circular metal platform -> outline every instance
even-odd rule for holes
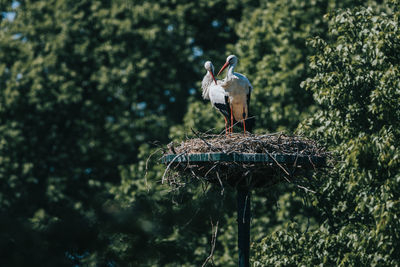
[[[283,180],[281,176],[286,176],[286,181],[298,175],[304,175],[311,173],[321,167],[326,167],[326,156],[295,154],[261,153],[231,153],[211,152],[209,153],[195,153],[167,154],[162,157],[162,162],[168,165],[167,170],[171,167],[178,171],[180,175],[184,174],[193,177],[200,178],[213,183],[218,183],[222,186],[226,183],[236,188],[237,192],[237,212],[238,234],[238,262],[240,267],[245,267],[249,266],[250,245],[251,195],[251,189],[255,187],[266,187],[271,186]]]
[[[309,176],[313,171],[326,166],[326,156],[316,156],[296,154],[247,153],[223,153],[219,152],[215,153],[211,152],[209,153],[173,154],[167,154],[162,157],[162,162],[178,172],[182,175],[196,177],[212,183],[226,183],[235,187],[240,186],[265,187],[271,186],[284,180],[283,175],[290,179],[296,176]]]
[[[188,163],[215,162],[259,163],[271,163],[290,164],[294,164],[303,168],[308,168],[321,167],[326,165],[326,157],[316,156],[310,156],[290,154],[275,154],[253,153],[196,153],[192,154],[167,154],[162,157],[162,162],[165,163],[175,162],[179,163],[184,162]]]

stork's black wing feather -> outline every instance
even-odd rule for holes
[[[227,120],[228,121],[230,121],[230,110],[229,97],[227,96],[225,96],[225,103],[215,103],[214,105],[224,116]]]
[[[227,116],[225,116],[228,122],[230,122],[231,106],[230,108],[229,96],[226,95],[225,98],[225,103]]]

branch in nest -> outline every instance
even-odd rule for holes
[[[215,164],[205,173],[204,177],[208,177],[207,176],[213,169],[217,167],[217,164]]]
[[[268,157],[271,157],[274,161],[285,173],[289,178],[290,176],[290,175],[288,171],[272,156],[268,151],[264,151],[270,156]]]
[[[167,172],[172,164],[176,159],[186,153],[181,153],[177,155],[173,158],[173,159],[167,166],[162,177],[162,184],[163,184],[165,180],[165,176]]]
[[[212,151],[214,147],[210,144],[203,138],[192,128],[191,127],[192,132],[200,139],[201,139]]]
[[[220,173],[216,172],[216,175],[220,184],[222,188],[221,192],[221,196],[223,196],[224,192],[224,187],[222,182],[219,176],[219,174]]]
[[[306,192],[310,192],[316,194],[316,192],[303,186],[296,184],[295,185],[299,188],[305,190]]]
[[[316,170],[316,166],[315,165],[312,161],[310,154],[309,157],[308,155],[309,161],[312,165],[314,169],[315,170]]]
[[[219,221],[218,220],[215,227],[215,230],[212,236],[211,245],[211,250],[210,254],[206,259],[202,265],[202,267],[206,266],[206,265],[212,258],[213,257],[216,243],[218,228]],[[213,230],[214,226],[212,222],[211,220],[212,228]]]

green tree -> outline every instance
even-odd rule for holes
[[[316,35],[326,36],[328,23],[322,19],[325,13],[338,7],[358,5],[367,1],[356,2],[352,1],[261,1],[257,5],[245,7],[242,22],[234,26],[239,38],[235,45],[228,45],[228,51],[233,51],[241,58],[237,69],[248,76],[255,88],[251,103],[251,110],[257,117],[257,132],[295,129],[300,121],[318,109],[312,98],[312,93],[308,92],[300,86],[301,81],[310,76],[313,70],[309,66],[308,56],[312,54],[312,49],[306,45],[306,40]],[[319,211],[309,205],[308,198],[303,192],[290,185],[285,184],[278,187],[254,192],[252,201],[254,208],[252,224],[252,240],[257,240],[269,233],[286,228],[286,223],[295,221],[303,231],[316,229],[321,218]],[[190,100],[189,108],[184,117],[184,124],[170,128],[170,137],[175,140],[185,139],[187,135],[193,135],[189,128],[193,128],[203,131],[210,130],[214,133],[221,133],[223,129],[223,117],[211,108],[208,102],[204,103],[198,101]],[[221,232],[218,240],[224,247],[236,242],[235,236],[225,236]],[[236,224],[234,220],[227,220],[228,225],[219,225],[229,229],[236,229]],[[231,251],[231,264],[235,257],[235,251]],[[216,262],[221,255],[216,251]],[[218,61],[213,61],[218,69]],[[224,266],[230,262],[223,262]],[[226,55],[233,52],[225,52]]]
[[[311,110],[312,100],[298,84],[311,74],[307,59],[312,50],[305,45],[305,40],[317,33],[325,39],[326,23],[322,21],[322,15],[331,8],[359,4],[349,1],[337,5],[335,1],[285,2],[208,0],[192,1],[133,1],[12,0],[0,2],[0,183],[0,210],[2,231],[0,235],[1,265],[10,266],[130,265],[153,266],[199,266],[210,253],[211,221],[220,220],[215,263],[222,266],[236,266],[236,233],[234,192],[227,188],[222,198],[218,187],[208,187],[204,192],[201,183],[189,184],[178,193],[159,183],[165,167],[159,164],[157,153],[147,160],[156,149],[148,143],[157,140],[164,144],[170,139],[182,139],[193,128],[204,131],[215,127],[217,132],[223,129],[223,119],[208,103],[200,102],[200,81],[204,74],[203,62],[211,59],[218,68],[227,55],[226,47],[240,56],[239,71],[245,73],[255,85],[254,114],[258,116],[258,130],[294,129],[299,121]],[[349,200],[341,189],[349,187],[342,173],[337,172],[339,179],[331,178],[317,180],[325,189],[315,203],[323,212],[322,219],[328,218],[319,232],[315,229],[319,218],[315,210],[302,206],[300,193],[284,193],[275,197],[276,188],[260,192],[254,199],[254,221],[253,236],[257,238],[283,227],[285,222],[295,220],[300,225],[287,233],[277,232],[283,240],[273,243],[274,249],[289,241],[282,249],[293,252],[293,258],[298,250],[285,236],[300,234],[307,226],[307,217],[311,217],[310,236],[300,237],[312,253],[324,246],[334,251],[370,231],[380,228],[371,240],[370,248],[379,247],[381,254],[390,259],[389,243],[398,250],[394,212],[380,217],[378,212],[397,211],[396,184],[393,180],[376,191],[355,182],[351,188],[361,187],[368,204],[360,211],[363,216],[373,207],[374,218],[382,218],[376,229],[369,225],[358,228],[356,222],[339,233],[335,232],[345,221],[330,218],[331,211],[351,217],[351,207],[358,206],[347,202],[344,210],[340,201]],[[344,107],[335,105],[322,108],[330,114],[320,112],[303,128],[318,129],[310,133],[336,148],[347,148],[345,141],[352,139],[356,152],[341,170],[350,164],[370,163],[358,160],[373,151],[374,155],[383,156],[379,171],[390,175],[397,170],[398,124],[378,134],[374,128],[364,136],[374,140],[371,146],[368,139],[354,139],[352,134],[342,135],[340,128],[326,122],[331,113]],[[397,32],[398,12],[385,18],[389,26],[372,34],[386,45],[382,50],[396,67]],[[399,115],[388,97],[398,97],[398,91],[374,91],[375,116],[383,116],[379,123]],[[388,202],[381,198],[374,207],[370,192],[387,190]],[[265,242],[259,245],[257,261],[265,264],[265,255]],[[357,169],[351,177],[370,177]],[[318,93],[316,80],[306,86]],[[389,67],[384,68],[388,73],[380,78],[390,80]],[[5,12],[15,12],[15,19],[10,19]],[[339,23],[331,20],[332,33]],[[325,235],[330,244],[318,241]],[[281,257],[270,257],[276,265]],[[341,37],[329,44],[336,47]],[[319,258],[314,258],[305,262],[321,262]],[[376,66],[386,66],[386,58]],[[388,143],[394,142],[394,153]],[[391,165],[385,163],[389,157],[392,161]],[[392,72],[397,75],[397,66]],[[351,196],[360,196],[352,191]]]
[[[399,196],[400,182],[399,178],[400,172],[399,148],[400,132],[399,75],[400,59],[397,52],[399,48],[399,13],[398,4],[394,4],[388,13],[378,12],[370,8],[357,8],[338,11],[327,16],[329,30],[327,38],[316,38],[310,41],[310,45],[315,49],[315,53],[310,59],[310,66],[315,72],[315,76],[304,81],[303,86],[314,93],[314,97],[322,109],[301,124],[300,131],[324,142],[334,152],[337,162],[331,172],[314,178],[317,193],[313,198],[313,203],[320,211],[323,219],[318,229],[303,234],[294,223],[286,231],[279,231],[265,238],[257,247],[256,266],[273,265],[300,265],[373,266],[398,266],[400,259],[399,219],[400,209]]]
[[[184,256],[178,259],[160,257],[169,242],[160,242],[153,254],[143,243],[164,240],[169,234],[171,219],[178,213],[189,212],[184,209],[171,213],[166,212],[174,206],[164,193],[155,190],[160,178],[148,182],[155,187],[148,192],[146,187],[136,186],[145,183],[141,169],[151,148],[142,144],[156,140],[166,143],[170,126],[181,123],[194,81],[201,79],[203,57],[221,54],[225,44],[236,41],[236,36],[226,17],[239,20],[241,15],[241,4],[224,1],[118,1],[22,0],[17,2],[1,1],[1,11],[15,11],[15,19],[4,19],[5,13],[1,12],[0,43],[0,209],[2,229],[8,229],[0,234],[1,265],[14,266],[59,266],[75,264],[103,265],[114,262],[124,266],[130,263],[161,263],[190,261],[194,245],[176,241],[174,253],[181,248]],[[153,210],[159,211],[161,230],[154,229],[148,218],[154,218]],[[208,228],[201,234],[206,237],[210,229],[207,221],[197,221]],[[202,244],[208,243],[208,239],[201,239]],[[137,191],[132,197],[130,188]],[[128,256],[128,247],[134,248]],[[156,166],[151,172],[159,173]],[[226,13],[218,12],[225,7]]]
[[[307,39],[316,36],[324,37],[327,30],[327,25],[323,18],[326,13],[337,8],[358,5],[362,3],[375,3],[371,1],[354,1],[320,0],[314,1],[290,0],[282,1],[260,1],[258,8],[248,9],[244,19],[237,25],[236,30],[239,36],[238,42],[233,46],[228,47],[230,51],[235,51],[241,60],[237,69],[247,75],[255,88],[252,97],[251,112],[255,114],[259,131],[295,130],[299,122],[316,110],[312,94],[300,87],[300,83],[311,75],[312,71],[309,66],[308,58],[313,51],[306,44]]]

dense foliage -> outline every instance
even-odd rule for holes
[[[245,0],[155,1],[116,0],[112,1],[30,0],[0,1],[0,223],[0,266],[200,266],[210,253],[211,234],[219,220],[219,227],[213,263],[219,266],[236,266],[235,192],[227,187],[221,197],[221,189],[195,182],[175,191],[160,183],[164,168],[159,162],[157,146],[192,135],[190,128],[203,131],[223,132],[223,118],[201,99],[200,82],[205,72],[203,62],[211,59],[218,70],[228,54],[236,53],[240,60],[237,70],[250,78],[254,87],[251,109],[257,120],[256,132],[294,130],[317,139],[332,150],[338,160],[334,169],[314,178],[312,185],[315,195],[297,190],[288,184],[253,192],[252,262],[257,266],[370,265],[398,266],[400,253],[399,196],[400,85],[399,68],[399,6],[394,2],[389,5],[380,1],[291,0],[279,1]]]
[[[0,104],[0,169],[1,189],[0,206],[3,228],[8,230],[1,234],[2,261],[7,265],[42,265],[57,266],[87,260],[104,264],[121,258],[121,249],[109,245],[115,234],[106,234],[113,222],[108,217],[113,210],[106,208],[107,201],[119,197],[109,193],[113,186],[118,186],[124,178],[124,169],[140,160],[140,145],[157,140],[164,143],[168,140],[169,127],[180,122],[185,111],[187,98],[199,77],[199,67],[203,62],[193,54],[196,49],[222,54],[223,46],[213,47],[219,43],[227,43],[236,39],[233,30],[228,28],[225,16],[216,12],[226,1],[205,1],[173,3],[169,1],[53,1],[2,1],[2,17],[0,47],[0,81],[1,85]],[[136,248],[147,241],[145,225],[138,221],[127,230],[145,238],[132,241]],[[226,14],[233,18],[240,18],[240,8],[234,5]],[[138,203],[141,208],[139,218],[145,218],[150,211]],[[128,178],[133,181],[144,178],[134,173]],[[204,38],[203,29],[216,43]],[[153,200],[157,197],[152,195],[143,202]],[[130,257],[142,257],[139,252]],[[163,202],[171,202],[167,196]],[[215,19],[218,27],[212,26]],[[167,214],[171,221],[173,215]]]
[[[248,73],[255,88],[254,97],[258,100],[253,104],[253,109],[258,119],[258,126],[263,130],[273,131],[286,129],[293,131],[301,120],[315,110],[314,101],[311,94],[300,87],[300,83],[312,74],[308,60],[312,51],[311,47],[306,45],[306,39],[317,35],[324,38],[328,26],[323,20],[323,15],[329,11],[354,5],[356,1],[319,0],[315,1],[293,0],[285,0],[283,1],[261,1],[260,6],[247,14],[248,18],[241,21],[236,28],[240,37],[234,48],[241,59],[240,68]]]
[[[398,11],[392,14],[375,12],[370,8],[357,8],[344,10],[325,17],[329,22],[329,38],[325,40],[318,37],[313,39],[308,43],[316,50],[310,61],[310,65],[316,74],[305,81],[302,85],[311,91],[322,109],[299,126],[301,130],[322,141],[334,151],[338,161],[333,171],[326,175],[315,177],[317,194],[313,198],[313,205],[319,209],[324,219],[318,229],[303,234],[295,224],[264,239],[257,249],[256,266],[273,265],[309,266],[322,264],[338,266],[398,266],[400,261],[400,204],[399,199],[400,179],[400,107],[399,98],[400,72],[399,43]]]

